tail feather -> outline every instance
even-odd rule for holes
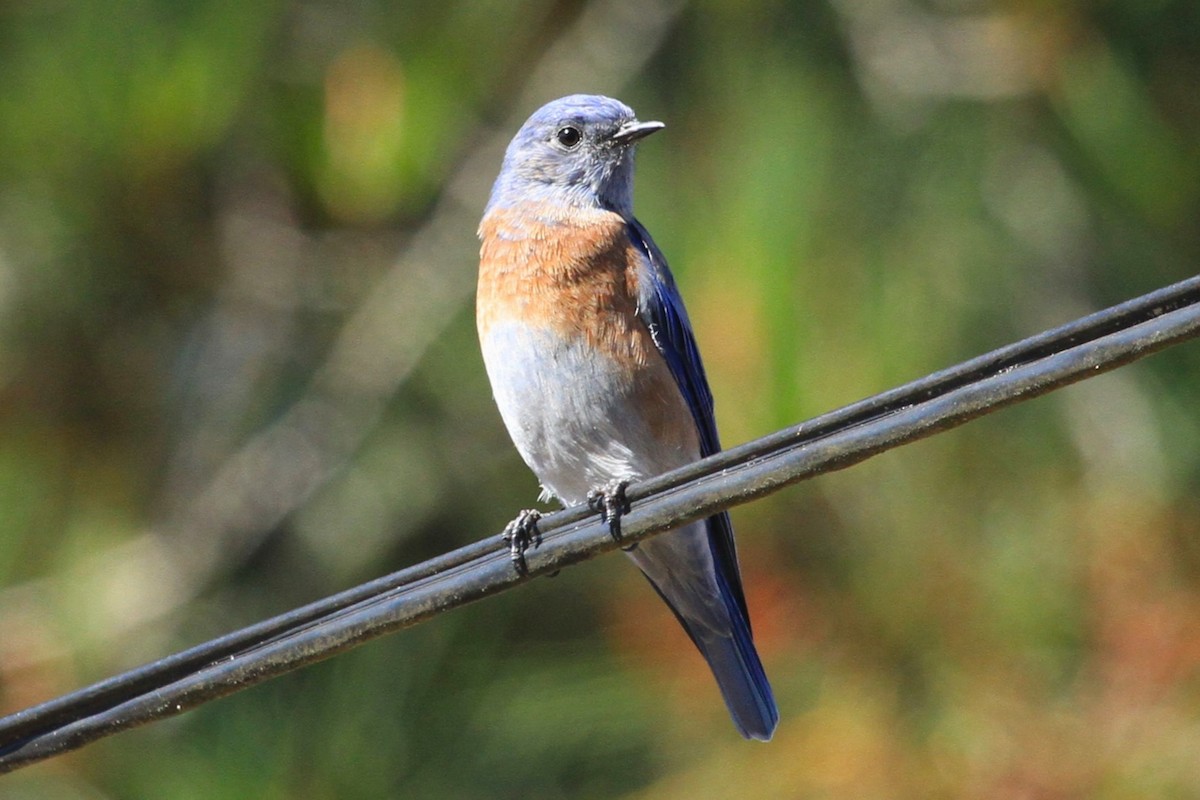
[[[771,688],[756,650],[743,602],[734,592],[723,569],[686,569],[688,547],[707,540],[702,528],[697,531],[676,531],[651,542],[646,542],[630,553],[653,587],[672,611],[709,665],[735,725],[745,738],[766,741],[770,739],[778,723],[778,712]]]
[[[770,740],[778,722],[779,716],[773,693],[751,637],[745,618],[731,609],[731,636],[716,635],[707,631],[694,631],[686,621],[681,621],[711,669],[735,725],[744,738],[766,741]]]

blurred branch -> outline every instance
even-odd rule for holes
[[[835,0],[834,7],[839,13],[859,82],[876,109],[898,122],[934,102],[956,97],[991,99],[1016,96],[1036,91],[1038,78],[1039,40],[1031,35],[1023,16],[1012,11],[969,8],[957,12],[931,11],[924,4],[902,0],[867,2],[861,0]]]
[[[681,1],[594,0],[542,57],[527,78],[510,115],[497,129],[483,125],[465,138],[467,153],[448,179],[435,208],[361,306],[350,317],[305,392],[268,427],[241,444],[187,500],[174,504],[161,524],[112,550],[101,552],[71,577],[71,583],[95,587],[88,598],[125,597],[130,587],[154,586],[154,597],[121,604],[118,614],[91,608],[90,636],[100,640],[122,635],[161,618],[185,604],[209,583],[215,573],[241,562],[279,522],[298,509],[351,458],[381,417],[388,401],[472,294],[477,248],[474,231],[506,143],[532,107],[584,85],[606,91],[616,90],[639,72],[658,47],[685,4]],[[249,222],[267,232],[288,259],[311,258],[312,244],[276,209],[264,213],[235,208],[228,238],[234,247]],[[52,579],[44,579],[0,591],[0,619],[9,616],[6,610],[51,606],[69,594]],[[217,329],[210,334],[206,357],[224,373],[244,368],[244,353],[228,353],[228,348],[245,348],[245,335]],[[4,660],[9,666],[30,667],[24,654],[12,651]],[[248,266],[278,276],[278,252],[266,267]],[[248,258],[264,259],[260,247],[245,254]],[[278,314],[281,325],[288,325],[286,309]],[[213,314],[230,316],[225,303]]]
[[[1200,280],[1199,276],[1089,316],[919,380],[629,488],[632,508],[622,521],[623,544],[641,540],[816,475],[846,467],[884,451],[1131,362],[1200,334]],[[527,553],[528,577],[517,575],[501,537],[493,537],[0,720],[0,771],[7,771],[70,750],[112,733],[174,715],[429,618],[618,547],[607,527],[585,508],[577,507],[542,518],[542,544]]]

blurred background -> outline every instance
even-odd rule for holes
[[[477,350],[472,308],[477,222],[507,139],[543,101],[577,91],[612,93],[668,127],[639,153],[638,213],[673,264],[704,351],[726,445],[745,441],[1197,272],[1200,243],[1200,5],[1188,0],[730,2],[497,0],[435,3],[123,0],[111,3],[27,1],[0,5],[0,710],[15,710],[498,531],[538,490],[501,428]],[[665,608],[624,558],[608,556],[201,708],[0,779],[3,798],[659,798],[1198,797],[1200,785],[1200,345],[1192,344],[735,510],[742,564],[760,650],[778,695],[783,720],[771,745],[746,744],[735,733],[705,666]]]

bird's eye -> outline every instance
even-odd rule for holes
[[[556,140],[563,146],[569,149],[576,147],[582,139],[582,134],[579,129],[573,126],[564,126],[557,131],[555,135]]]

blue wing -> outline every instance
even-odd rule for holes
[[[778,721],[778,712],[770,686],[753,643],[729,517],[724,511],[705,520],[706,541],[716,570],[715,579],[716,597],[712,596],[712,584],[704,576],[695,582],[662,579],[661,562],[656,569],[654,561],[679,555],[685,558],[691,539],[646,543],[640,554],[630,553],[683,626],[709,664],[737,728],[746,738],[770,739]],[[700,437],[701,455],[708,456],[721,450],[714,419],[712,397],[684,305],[665,260],[646,230],[635,220],[629,220],[629,236],[644,257],[638,277],[638,313],[665,360],[691,412]],[[683,609],[695,609],[698,598],[701,606],[715,600],[728,627],[719,633],[699,620],[691,620]]]
[[[648,267],[641,279],[650,286],[640,286],[638,315],[647,326],[659,351],[666,360],[694,418],[701,437],[702,456],[707,456],[719,451],[720,447],[713,412],[713,401],[686,310],[665,259],[644,227],[636,220],[630,220],[629,225],[630,238],[645,256]]]
[[[702,456],[712,455],[721,449],[714,416],[712,395],[683,301],[664,257],[645,228],[634,218],[628,224],[630,237],[646,258],[647,268],[642,276],[643,285],[639,287],[639,315],[649,330],[656,346],[666,361],[677,384],[687,403],[699,432]],[[723,512],[707,519],[710,540],[718,567],[749,628],[749,617],[739,572],[731,524],[727,513]]]

